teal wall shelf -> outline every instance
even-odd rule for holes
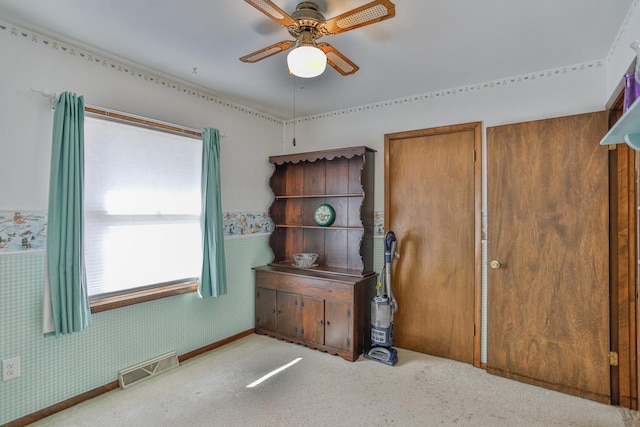
[[[635,150],[640,152],[640,97],[631,106],[615,124],[603,138],[600,143],[600,145],[610,145],[622,143],[625,143]]]

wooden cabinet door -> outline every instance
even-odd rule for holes
[[[274,290],[262,288],[258,288],[256,294],[256,327],[272,331],[276,331],[277,312],[276,307],[276,291]]]
[[[303,339],[314,343],[324,345],[324,325],[325,321],[324,312],[324,300],[322,299],[305,296],[303,296],[303,313],[302,317],[303,321]]]
[[[325,301],[325,326],[324,330],[325,336],[325,345],[342,350],[350,350],[352,340],[351,321],[351,308],[350,304]]]
[[[610,390],[609,339],[609,203],[608,150],[598,143],[607,130],[607,115],[603,112],[487,128],[488,188],[488,260],[495,261],[488,271],[488,310],[487,367],[489,372],[604,402],[609,402]]]
[[[284,292],[277,292],[277,327],[276,331],[285,336],[294,338],[301,337],[301,303],[301,296],[295,294]]]

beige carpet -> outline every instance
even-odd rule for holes
[[[190,360],[171,370],[123,390],[116,390],[83,403],[38,422],[36,426],[296,426],[638,426],[638,412],[610,406],[494,376],[466,364],[400,349],[398,366],[392,367],[363,358],[352,363],[335,356],[263,336],[251,335],[226,346]],[[246,388],[250,383],[299,357],[299,362],[253,388]]]

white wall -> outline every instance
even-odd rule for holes
[[[271,201],[268,180],[272,170],[266,158],[281,150],[282,124],[280,120],[223,101],[177,84],[178,89],[168,88],[176,82],[149,74],[134,72],[127,65],[62,44],[32,32],[19,29],[12,35],[12,24],[6,24],[7,28],[0,32],[0,51],[3,57],[0,76],[0,210],[43,210],[47,208],[51,135],[53,113],[50,109],[48,99],[30,90],[43,89],[54,92],[70,91],[84,96],[85,103],[130,113],[197,129],[209,126],[219,128],[226,136],[221,141],[222,211],[266,211]]]
[[[551,70],[427,94],[352,108],[341,111],[298,119],[296,123],[296,147],[292,147],[292,123],[287,123],[285,135],[285,152],[311,151],[337,147],[365,145],[376,150],[375,211],[383,211],[384,204],[384,135],[390,133],[479,121],[483,122],[485,128],[490,126],[570,115],[601,110],[605,109],[605,70],[601,61]]]

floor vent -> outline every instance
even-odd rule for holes
[[[172,352],[150,360],[124,370],[120,371],[118,376],[120,388],[125,389],[133,384],[155,376],[165,371],[178,366],[179,364],[177,356],[175,352]]]

